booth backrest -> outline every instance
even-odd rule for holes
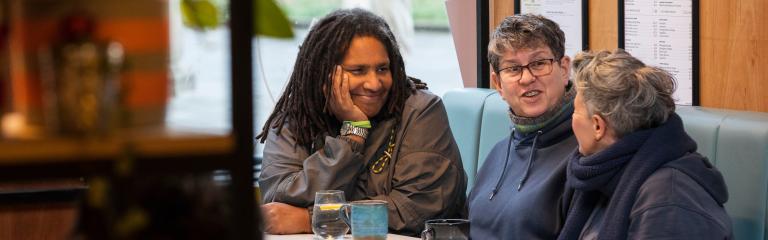
[[[677,106],[676,113],[682,117],[687,133],[698,143],[698,152],[707,157],[723,173],[729,192],[729,199],[725,206],[733,221],[733,228],[735,239],[767,239],[768,199],[768,113],[763,113],[685,106]],[[468,89],[449,90],[443,97],[452,130],[460,149],[465,170],[468,176],[468,192],[474,184],[477,170],[482,166],[486,156],[494,145],[510,133],[511,123],[508,114],[508,106],[494,90],[486,89]]]
[[[478,168],[478,151],[480,139],[481,122],[483,111],[483,107],[488,96],[492,95],[495,91],[487,89],[457,89],[446,92],[443,98],[449,120],[450,127],[458,145],[462,159],[463,166],[468,178],[467,192],[469,192],[475,181],[475,174]]]

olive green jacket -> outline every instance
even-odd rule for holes
[[[445,108],[440,98],[426,91],[419,90],[406,100],[400,125],[396,131],[393,157],[381,173],[372,173],[371,164],[382,155],[380,148],[386,144],[395,121],[390,119],[377,123],[371,130],[361,153],[353,152],[349,143],[336,137],[326,136],[323,149],[310,153],[303,147],[296,145],[294,134],[286,126],[278,136],[273,128],[267,137],[263,158],[263,167],[259,180],[264,202],[281,202],[303,207],[313,206],[315,192],[328,189],[343,190],[348,201],[368,199],[384,200],[388,202],[389,226],[391,232],[410,235],[418,234],[423,228],[425,220],[437,218],[456,218],[465,217],[466,184],[467,180],[461,161],[459,151],[450,129]]]

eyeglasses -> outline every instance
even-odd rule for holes
[[[531,62],[529,64],[520,66],[512,66],[500,69],[497,73],[504,79],[511,80],[515,82],[521,80],[523,73],[524,69],[528,69],[533,76],[538,77],[544,76],[550,74],[553,68],[552,66],[555,59],[552,58],[548,59],[543,59]]]

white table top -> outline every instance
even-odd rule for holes
[[[312,240],[312,234],[303,234],[281,235],[277,235],[265,234],[265,240]],[[388,240],[416,240],[420,238],[418,238],[410,237],[401,235],[393,234],[388,234],[387,237]],[[351,240],[352,239],[351,235],[346,235],[344,239],[347,240],[347,239]]]

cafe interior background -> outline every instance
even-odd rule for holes
[[[367,0],[133,0],[0,0],[0,202],[0,239],[66,239],[78,232],[92,232],[112,239],[152,231],[153,210],[173,205],[174,201],[185,201],[212,209],[206,212],[226,221],[215,225],[201,213],[189,213],[190,223],[182,231],[204,226],[226,228],[234,236],[253,234],[253,229],[258,191],[254,191],[263,145],[254,143],[253,136],[261,127],[288,80],[298,48],[313,20],[341,7],[376,8]],[[768,22],[768,4],[760,0],[725,1],[703,0],[699,1],[699,102],[701,106],[745,111],[768,112],[768,48],[768,34],[763,28]],[[478,30],[476,10],[482,1],[440,0],[411,0],[406,12],[395,13],[412,19],[412,31],[403,32],[407,72],[427,82],[431,91],[440,96],[450,89],[483,87],[488,79],[478,79]],[[618,1],[588,0],[588,49],[600,50],[618,48]],[[514,11],[513,0],[486,0],[488,11],[479,15],[488,21],[485,33]],[[200,228],[201,237],[208,230]]]

